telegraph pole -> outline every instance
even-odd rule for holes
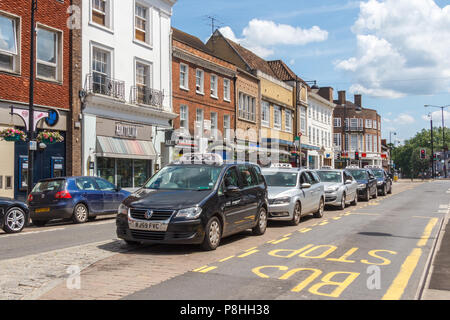
[[[32,0],[31,11],[31,25],[30,58],[30,66],[29,89],[29,110],[28,133],[28,149],[27,190],[27,195],[29,195],[33,188],[33,183],[34,151],[31,147],[31,142],[35,140],[34,123],[34,88],[35,66],[35,40],[36,36],[35,23],[35,13],[37,10],[37,0]]]

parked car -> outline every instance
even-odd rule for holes
[[[375,176],[377,180],[377,185],[378,195],[386,196],[386,194],[391,194],[392,192],[392,187],[393,181],[391,175],[388,174],[384,169],[377,167],[369,167]]]
[[[353,177],[357,181],[358,185],[358,197],[363,200],[368,201],[372,198],[377,198],[377,180],[371,170],[366,168],[352,167],[347,167],[346,169]]]
[[[323,215],[325,200],[324,187],[316,173],[310,170],[297,168],[296,169],[276,167],[264,168],[262,172],[266,181],[268,186],[269,208],[269,219],[274,220],[289,221],[291,225],[298,225],[302,216],[313,213],[315,217],[321,218]]]
[[[344,170],[327,169],[325,170],[315,170],[324,186],[325,188],[325,204],[339,207],[339,209],[344,210],[347,204],[357,205],[358,199],[358,184],[355,180],[350,173]]]
[[[118,237],[125,240],[127,244],[154,243],[183,244],[201,244],[205,250],[215,250],[219,245],[222,238],[249,229],[256,235],[264,235],[267,224],[267,187],[258,165],[247,163],[225,163],[220,156],[215,154],[205,155],[188,154],[183,156],[180,160],[165,167],[148,180],[144,187],[125,199],[120,206],[116,221]]]
[[[64,177],[60,178],[46,179],[39,181],[33,189],[27,200],[33,224],[37,226],[44,226],[48,221],[56,219],[72,219],[74,223],[84,223],[89,220],[93,220],[99,215],[117,213],[118,207],[125,198],[131,193],[121,189],[104,179],[96,177]]]
[[[21,201],[17,201],[9,198],[5,198],[1,197],[0,200],[0,227],[7,233],[18,233],[22,231],[25,226],[27,226],[29,218],[29,212],[27,204]]]

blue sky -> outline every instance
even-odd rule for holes
[[[382,136],[389,139],[389,131],[395,131],[400,140],[408,139],[423,128],[429,128],[429,121],[425,115],[434,110],[433,119],[440,126],[441,116],[437,109],[425,109],[423,104],[450,105],[450,59],[446,53],[450,51],[450,8],[448,0],[372,0],[360,1],[342,0],[338,1],[326,0],[307,1],[301,0],[178,0],[173,9],[172,25],[203,40],[211,35],[211,26],[207,16],[214,16],[225,34],[269,60],[282,59],[304,80],[317,80],[320,86],[331,86],[336,90],[347,90],[347,100],[353,101],[353,93],[363,94],[363,106],[377,109],[383,119]],[[445,125],[450,123],[450,112]]]

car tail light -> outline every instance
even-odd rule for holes
[[[30,202],[33,201],[33,197],[32,194],[29,194],[27,199],[29,203]]]
[[[63,191],[58,192],[55,194],[55,198],[58,199],[68,199],[72,198],[71,194],[67,191],[65,190]]]

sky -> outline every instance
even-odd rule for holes
[[[341,0],[280,0],[276,1],[262,0],[178,0],[173,9],[172,25],[205,41],[211,36],[211,16],[216,19],[215,26],[227,37],[239,43],[267,60],[282,59],[303,80],[317,80],[319,87],[332,86],[335,92],[345,89],[348,101],[353,101],[353,94],[362,94],[364,107],[376,109],[382,118],[382,137],[397,143],[402,143],[424,128],[428,129],[430,125],[428,114],[432,113],[434,126],[442,126],[441,108],[424,108],[425,104],[441,106],[450,105],[450,0],[367,0],[363,1]],[[446,127],[450,126],[450,106],[444,114]]]

